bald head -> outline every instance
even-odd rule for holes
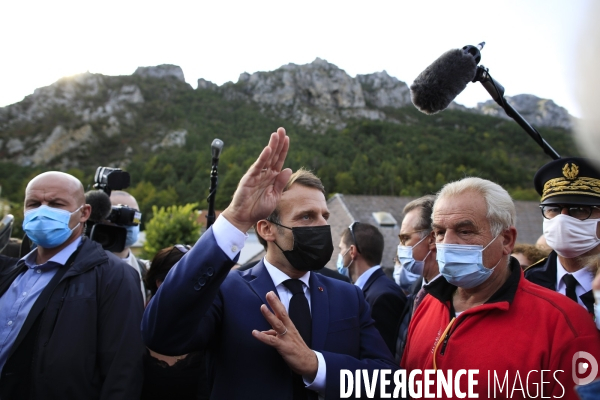
[[[26,188],[26,202],[27,202],[27,198],[34,194],[37,196],[45,194],[59,194],[63,197],[68,197],[80,206],[80,205],[85,204],[85,198],[83,184],[76,178],[69,174],[57,171],[50,171],[41,174],[33,178],[28,184]],[[27,209],[27,203],[26,205],[25,209]]]
[[[135,198],[127,192],[118,190],[112,190],[111,193],[110,198],[112,205],[119,205],[119,204],[127,206],[134,209],[139,210],[138,204]]]

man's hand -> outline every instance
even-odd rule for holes
[[[279,298],[272,291],[266,294],[266,298],[270,306],[274,313],[270,311],[266,305],[261,305],[261,312],[265,318],[273,328],[271,330],[260,332],[256,330],[252,331],[253,336],[262,342],[275,348],[294,372],[305,377],[308,381],[313,381],[317,373],[318,365],[316,354],[308,347],[295,327]]]
[[[275,208],[281,196],[283,189],[293,172],[288,168],[282,169],[289,147],[289,141],[284,128],[279,128],[276,132],[272,133],[267,147],[265,147],[258,158],[241,179],[235,192],[232,201],[222,214],[227,220],[242,232],[247,232],[257,221],[267,218]]]

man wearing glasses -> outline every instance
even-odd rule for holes
[[[600,174],[588,160],[580,158],[563,158],[544,165],[536,174],[534,178],[535,188],[542,197],[540,207],[544,218],[543,230],[547,243],[553,250],[549,257],[531,266],[524,274],[527,279],[537,284],[565,295],[586,308],[589,312],[593,313],[594,298],[592,291],[592,283],[595,272],[586,267],[591,257],[600,254]]]

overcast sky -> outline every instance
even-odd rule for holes
[[[0,36],[2,40],[2,61],[0,65],[0,107],[20,101],[39,87],[50,85],[60,78],[87,71],[109,75],[130,75],[139,66],[174,64],[182,67],[186,80],[195,88],[200,77],[220,85],[228,81],[236,82],[242,72],[270,71],[288,63],[306,64],[320,57],[338,66],[352,76],[385,70],[391,75],[410,84],[422,70],[447,50],[486,41],[481,63],[489,68],[493,77],[505,87],[507,96],[526,93],[553,100],[577,117],[580,112],[571,90],[580,28],[590,0],[518,0],[496,1],[444,0],[330,1],[326,0],[278,1],[261,0],[245,1],[212,0],[150,2],[134,0],[76,1],[65,0],[35,1],[3,1],[0,7]],[[470,107],[491,98],[480,85],[471,83],[455,101]]]

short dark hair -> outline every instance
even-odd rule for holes
[[[177,249],[176,246],[172,246],[159,250],[152,260],[148,271],[145,278],[146,288],[151,291],[151,294],[154,295],[158,289],[156,282],[157,280],[162,282],[172,267],[182,258],[185,253]]]
[[[434,204],[436,199],[436,195],[426,195],[410,202],[404,207],[403,211],[404,215],[416,209],[420,209],[421,210],[418,224],[415,228],[418,230],[422,230],[426,234],[432,230],[432,213]],[[423,233],[422,237],[425,235]]]
[[[344,244],[348,246],[353,245],[357,246],[360,250],[361,255],[370,266],[373,266],[381,264],[384,247],[384,239],[382,234],[377,227],[366,223],[357,223],[353,225],[354,238],[356,239],[356,243],[353,242],[352,236],[349,228],[345,228],[342,234],[342,240]]]
[[[305,169],[302,167],[292,174],[283,190],[284,193],[289,190],[294,183],[305,187],[319,189],[325,196],[325,189],[320,179],[310,171]],[[274,210],[266,219],[277,224],[281,223],[278,206]],[[256,231],[257,238],[266,250],[267,248],[267,243]],[[284,229],[278,226],[277,229]]]

